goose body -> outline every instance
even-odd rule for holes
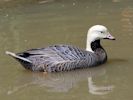
[[[97,27],[102,27],[97,31],[107,31],[106,27],[105,27],[101,25],[98,25],[91,27],[89,31],[88,30],[87,41],[87,45],[86,50],[80,49],[74,46],[68,45],[55,45],[44,48],[31,49],[23,52],[22,53],[18,53],[16,54],[8,51],[5,53],[11,56],[20,62],[24,67],[25,68],[34,71],[52,72],[65,71],[67,71],[75,69],[83,68],[87,67],[91,67],[99,65],[105,63],[107,60],[107,55],[100,43],[100,39],[102,38],[111,39],[113,40],[115,38],[108,33],[106,37],[104,36],[99,38],[94,35],[89,35],[91,32],[91,34],[95,34],[95,30],[97,30]]]

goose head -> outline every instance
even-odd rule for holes
[[[111,35],[106,27],[102,25],[96,25],[92,26],[88,31],[87,38],[87,43],[86,50],[89,51],[93,52],[93,50],[91,48],[91,43],[97,40],[105,39],[114,40],[116,40],[114,39],[116,38]]]

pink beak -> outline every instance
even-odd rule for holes
[[[115,40],[115,37],[114,37],[109,33],[105,39],[114,40]]]

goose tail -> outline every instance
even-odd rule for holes
[[[4,53],[14,58],[25,62],[32,63],[32,61],[30,61],[30,60],[20,56],[14,53],[7,51]]]

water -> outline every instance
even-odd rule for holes
[[[1,0],[0,3],[0,59],[0,98],[4,100],[38,100],[42,99],[49,100],[73,100],[71,99],[81,100],[132,100],[133,96],[132,88],[133,80],[132,75],[133,77],[133,52],[132,54],[133,48],[133,1],[131,0],[43,0],[45,1],[37,0],[22,0],[18,1],[12,0]],[[111,33],[116,37],[117,41],[111,41],[103,40],[102,43],[108,54],[108,62],[101,66],[95,68],[87,69],[83,69],[67,72],[56,73],[52,73],[47,75],[44,73],[35,73],[25,70],[18,62],[3,53],[7,50],[18,52],[32,48],[43,47],[54,44],[69,44],[77,46],[81,48],[85,48],[86,36],[87,31],[89,27],[96,24],[102,24],[108,27]]]

